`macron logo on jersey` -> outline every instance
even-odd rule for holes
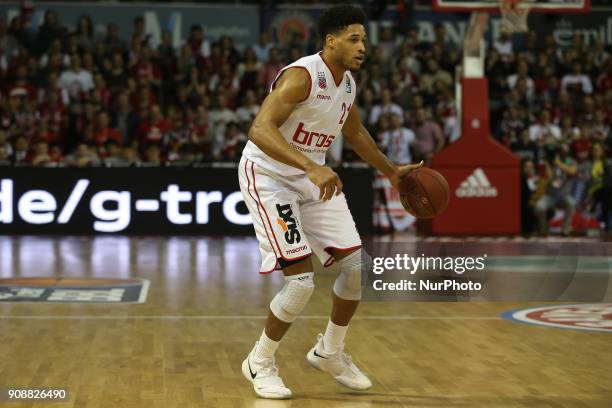
[[[457,197],[463,198],[472,197],[497,197],[498,192],[496,187],[492,186],[482,168],[476,168],[473,173],[466,178],[455,191]]]

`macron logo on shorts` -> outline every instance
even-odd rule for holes
[[[300,232],[297,228],[297,224],[292,211],[290,204],[281,205],[276,203],[276,208],[280,218],[277,218],[277,222],[283,231],[284,233],[285,241],[289,244],[299,243],[301,240]]]

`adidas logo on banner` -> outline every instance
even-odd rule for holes
[[[482,168],[478,168],[462,182],[455,192],[457,197],[497,197],[498,193],[497,188],[492,186]]]

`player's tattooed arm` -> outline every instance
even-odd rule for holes
[[[424,162],[400,166],[396,165],[387,158],[378,147],[373,138],[361,122],[358,108],[352,107],[344,124],[342,130],[342,134],[357,154],[366,162],[387,176],[390,180],[393,186],[397,188],[398,183],[400,179],[411,171],[422,166]]]
[[[339,195],[343,187],[338,175],[329,167],[319,165],[287,143],[278,129],[287,119],[298,104],[309,96],[311,81],[309,74],[303,69],[294,68],[285,70],[278,80],[274,89],[265,99],[249,131],[249,139],[258,146],[261,150],[274,159],[291,166],[305,171],[310,180],[320,188],[320,199],[328,200],[332,198],[334,192]]]

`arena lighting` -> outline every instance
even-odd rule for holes
[[[195,224],[208,224],[210,220],[210,205],[221,203],[224,216],[228,222],[238,225],[247,225],[252,223],[250,215],[238,212],[237,207],[243,200],[240,191],[233,192],[225,196],[219,191],[181,191],[177,184],[169,184],[159,195],[159,199],[133,199],[131,191],[102,190],[94,193],[89,202],[89,210],[96,220],[93,224],[93,230],[100,232],[117,232],[125,230],[130,224],[132,217],[132,211],[147,212],[155,212],[160,210],[160,201],[166,204],[166,216],[169,222],[176,225]],[[2,179],[0,183],[0,224],[11,224],[15,220],[14,203],[17,202],[17,214],[24,222],[32,224],[47,224],[55,222],[62,224],[68,223],[90,184],[89,179],[79,179],[72,189],[63,207],[58,210],[58,199],[47,190],[28,190],[19,197],[14,196],[14,182],[10,179]],[[181,211],[180,204],[193,202],[195,194],[195,214]],[[110,204],[113,208],[109,209]]]

